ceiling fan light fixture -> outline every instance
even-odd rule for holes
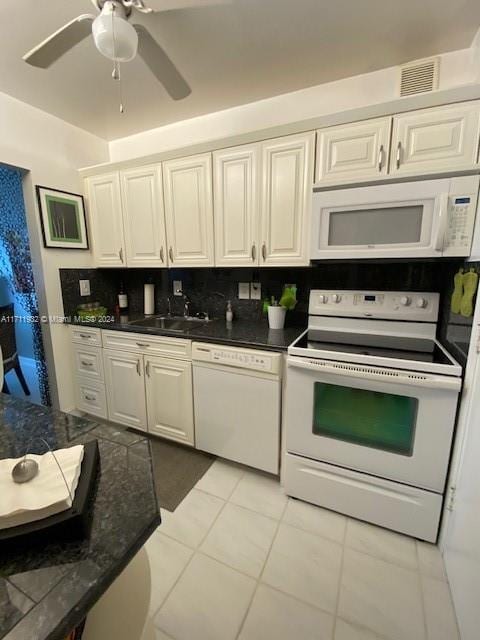
[[[92,32],[95,44],[100,53],[112,61],[121,62],[127,62],[131,60],[136,56],[138,47],[138,34],[134,28],[118,10],[116,3],[112,2],[107,2],[99,16],[93,21],[92,28]]]

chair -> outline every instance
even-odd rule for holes
[[[0,347],[3,360],[4,376],[12,369],[14,369],[24,392],[28,396],[31,394],[21,368],[16,345],[14,315],[14,304],[9,304],[4,306],[0,306]],[[2,390],[5,393],[10,393],[5,377]]]

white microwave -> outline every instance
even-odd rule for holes
[[[311,259],[413,258],[436,257],[466,257],[470,255],[475,223],[480,176],[475,175],[441,179],[412,181],[314,192],[313,197],[311,245]]]

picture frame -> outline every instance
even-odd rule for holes
[[[82,195],[37,185],[36,190],[41,222],[43,240],[45,248],[89,250],[84,200]]]

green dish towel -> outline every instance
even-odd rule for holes
[[[463,283],[464,271],[462,267],[454,276],[454,290],[452,294],[451,301],[451,311],[456,314],[460,314],[461,309],[461,305],[464,289],[464,285]]]
[[[463,274],[463,287],[464,291],[461,303],[460,311],[462,316],[467,317],[471,317],[473,314],[473,299],[477,290],[478,280],[478,275],[473,268],[467,273]]]

